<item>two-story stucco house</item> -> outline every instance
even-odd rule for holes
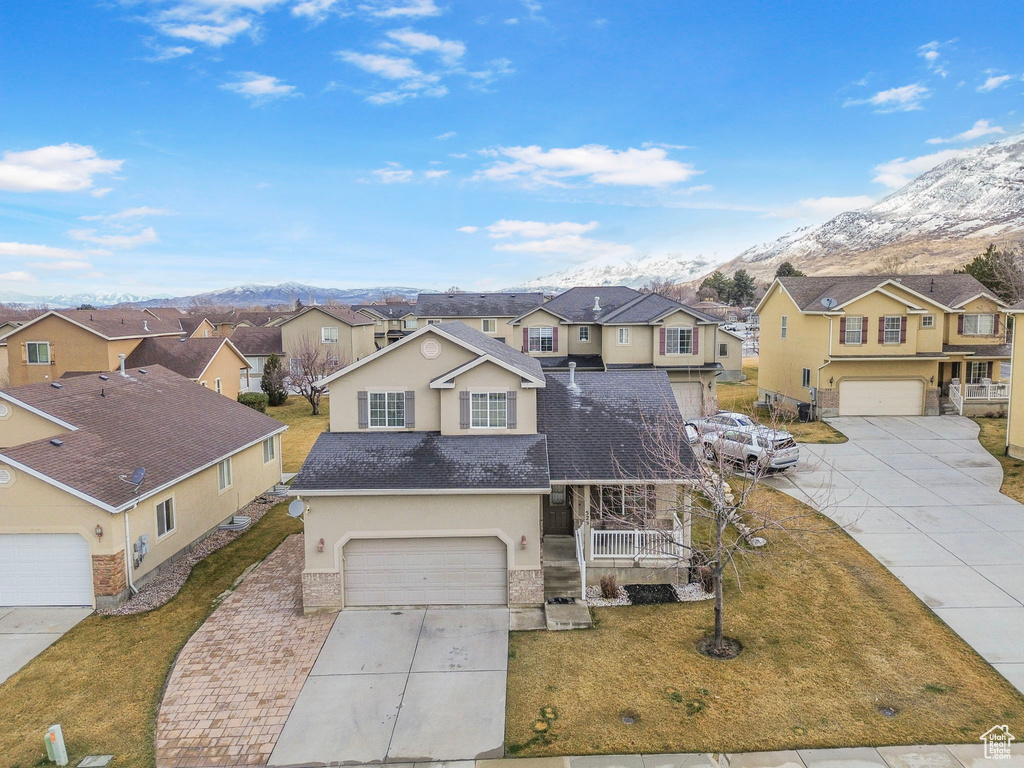
[[[508,338],[512,331],[510,324],[514,319],[544,303],[546,297],[540,292],[508,293],[498,292],[476,293],[419,293],[416,305],[416,313],[421,323],[432,324],[456,320],[461,321],[485,334],[518,348],[517,340]]]
[[[940,398],[948,398],[947,411],[974,414],[1005,411],[1009,387],[1001,381],[1000,363],[1009,359],[1004,304],[971,275],[909,275],[894,277],[868,276],[790,277],[777,278],[757,307],[761,319],[759,397],[791,410],[800,402],[811,403],[817,416],[852,415],[934,415],[940,412]]]
[[[591,582],[606,572],[630,571],[630,581],[677,579],[682,561],[665,562],[664,539],[639,538],[624,519],[636,519],[660,528],[679,549],[689,544],[689,515],[684,512],[689,480],[658,471],[644,442],[645,424],[681,421],[665,371],[650,370],[582,373],[546,373],[537,360],[461,322],[433,323],[328,377],[332,401],[330,431],[321,434],[290,489],[305,502],[305,569],[302,576],[304,609],[427,604],[454,605],[540,605],[545,600],[545,551],[574,552],[573,535],[579,538]],[[685,443],[684,463],[696,461]]]
[[[280,323],[281,343],[286,360],[294,367],[304,345],[310,344],[323,349],[333,363],[342,366],[363,358],[376,350],[373,321],[367,317],[343,307],[323,305],[306,306],[301,311]]]
[[[374,332],[375,347],[379,349],[404,337],[418,328],[419,324],[415,312],[415,306],[406,302],[396,303],[383,302],[350,306],[351,310],[373,321],[375,327]]]
[[[510,343],[525,353],[537,359],[545,370],[562,371],[573,361],[581,371],[641,370],[665,370],[681,411],[685,418],[698,417],[717,408],[717,380],[734,381],[742,378],[742,339],[719,328],[720,320],[658,294],[645,293],[623,286],[573,288],[518,316],[511,323]]]

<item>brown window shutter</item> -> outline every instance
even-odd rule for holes
[[[964,327],[964,314],[959,314],[958,317],[958,334],[963,335]]]
[[[992,380],[993,376],[993,361],[989,361],[987,364],[987,378]]]
[[[847,318],[843,316],[840,320],[840,327],[839,332],[840,336],[839,343],[842,344],[846,344],[846,336]]]
[[[22,361],[23,365],[28,363],[27,352],[27,346],[26,342],[21,342],[21,347]]]
[[[696,355],[699,354],[699,344],[701,328],[700,326],[693,326],[692,333],[692,337],[693,345],[692,354]]]
[[[357,391],[358,428],[365,429],[369,427],[368,391]]]
[[[405,391],[405,398],[404,410],[405,420],[405,426],[411,428],[415,426],[415,391]]]
[[[470,410],[471,406],[470,401],[470,393],[467,391],[460,391],[460,429],[470,429],[470,418],[471,414]]]
[[[862,317],[861,319],[862,323],[861,328],[861,343],[866,345],[868,338],[868,317]]]
[[[901,319],[900,334],[900,344],[906,343],[907,333],[907,322],[908,318],[904,315]]]
[[[559,352],[558,337],[558,333],[559,329],[557,326],[552,328],[552,340],[553,352]]]
[[[524,327],[523,330],[523,352],[529,352],[529,329]]]
[[[878,343],[883,345],[884,341],[884,332],[885,320],[884,316],[878,318]]]
[[[660,345],[660,354],[665,356],[666,352],[666,333],[667,329],[663,327],[659,331]]]
[[[994,327],[993,334],[997,336],[1000,334],[1000,316],[997,312],[994,316]]]
[[[508,391],[506,395],[507,413],[507,428],[512,429],[517,429],[517,391]]]

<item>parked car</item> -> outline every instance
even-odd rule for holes
[[[786,432],[759,427],[753,430],[727,429],[721,432],[706,432],[702,437],[706,457],[710,460],[717,460],[719,456],[744,466],[751,470],[762,469],[781,471],[796,465],[799,459],[799,449],[793,436]]]
[[[701,436],[697,429],[692,424],[686,423],[684,427],[686,438],[690,445],[692,447],[696,449],[701,445]]]
[[[759,425],[747,415],[740,413],[722,411],[710,417],[691,421],[687,423],[696,428],[701,435],[712,433],[718,433],[730,429],[746,431],[758,429]]]

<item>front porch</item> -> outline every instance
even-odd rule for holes
[[[940,364],[940,383],[945,400],[942,404],[942,412],[949,415],[980,416],[1001,416],[1006,414],[1009,401],[1009,381],[1002,381],[1002,363],[1010,358],[1008,345],[969,348],[963,347],[955,348],[947,345],[946,351],[952,358],[950,362]]]

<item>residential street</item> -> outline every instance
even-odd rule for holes
[[[1024,531],[1024,505],[998,492],[1002,479],[1001,465],[977,442],[978,426],[965,417],[841,417],[827,421],[849,438],[849,443],[827,445],[801,444],[803,455],[797,470],[770,479],[771,485],[818,509],[841,525],[1017,688],[1024,691]]]

